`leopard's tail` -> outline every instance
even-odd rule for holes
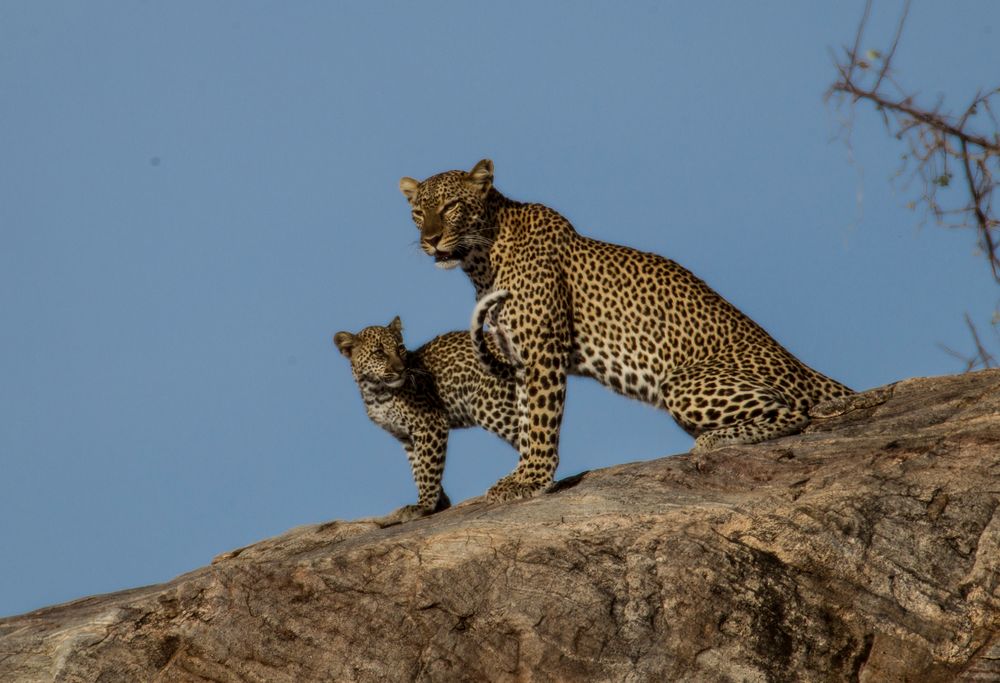
[[[511,296],[509,292],[501,289],[493,291],[483,296],[477,303],[474,309],[470,325],[470,334],[476,354],[481,364],[494,375],[508,376],[517,368],[507,359],[501,346],[503,340],[498,341],[495,335],[487,335],[484,328],[487,321],[494,309],[503,305]]]

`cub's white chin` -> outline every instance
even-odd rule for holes
[[[452,269],[459,265],[462,262],[458,259],[450,259],[443,261],[436,261],[435,264],[438,268],[445,269]]]

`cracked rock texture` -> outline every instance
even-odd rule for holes
[[[869,400],[826,409],[804,434],[758,445],[726,448],[699,457],[684,455],[589,472],[563,482],[555,492],[529,501],[490,506],[478,499],[422,520],[381,530],[372,521],[334,522],[303,528],[218,557],[212,564],[164,584],[80,600],[0,621],[0,681],[252,681],[256,682],[357,681],[997,681],[1000,672],[1000,370],[963,375],[903,381]]]

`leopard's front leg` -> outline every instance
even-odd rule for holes
[[[558,449],[560,429],[565,399],[566,371],[539,365],[533,365],[520,372],[517,387],[519,422],[519,435],[518,440],[520,459],[514,471],[497,482],[487,493],[487,501],[500,502],[532,497],[545,492],[552,486],[559,459]]]
[[[451,504],[441,485],[446,455],[448,432],[447,423],[442,422],[427,426],[413,434],[403,445],[411,466],[413,478],[418,490],[418,504],[401,507],[390,514],[376,520],[380,526],[388,526],[420,518],[448,508]]]
[[[559,460],[559,435],[564,408],[569,360],[569,329],[567,309],[557,287],[538,289],[545,294],[531,300],[515,297],[501,314],[501,324],[518,362],[515,385],[518,411],[518,447],[520,458],[515,470],[491,487],[487,493],[488,501],[500,502],[532,497],[551,489]],[[535,317],[524,310],[545,312]]]
[[[411,466],[413,478],[418,490],[418,504],[428,514],[444,509],[439,505],[448,498],[443,494],[441,483],[445,463],[449,430],[446,421],[442,419],[413,434],[411,445],[406,449]]]

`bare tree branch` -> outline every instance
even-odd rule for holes
[[[906,0],[903,11],[901,14],[896,33],[894,37],[892,45],[887,55],[883,61],[883,65],[879,72],[878,78],[871,90],[877,93],[888,72],[891,61],[894,55],[899,42],[906,19],[909,13],[910,4],[910,0]],[[871,0],[868,0],[866,11],[870,8]]]
[[[868,0],[856,33],[853,45],[835,65],[839,77],[828,90],[827,98],[848,96],[852,105],[863,99],[874,104],[889,132],[908,146],[898,175],[902,176],[909,168],[922,183],[921,196],[909,206],[922,202],[941,225],[947,227],[971,227],[976,230],[978,244],[989,264],[994,279],[1000,284],[1000,221],[993,212],[992,196],[998,184],[993,172],[1000,169],[1000,127],[991,105],[993,99],[1000,96],[1000,88],[978,93],[959,118],[943,111],[940,102],[932,108],[922,107],[895,83],[891,66],[910,8],[909,0],[905,4],[890,48],[886,54],[872,49],[861,55],[863,37],[870,17],[872,2]],[[954,175],[951,169],[956,163],[962,167],[965,191],[960,202],[947,195]],[[895,87],[898,94],[886,92],[887,85]],[[873,62],[881,62],[877,71],[873,69]]]
[[[961,361],[965,364],[965,368],[962,372],[969,372],[978,368],[982,369],[998,367],[996,359],[986,348],[982,342],[977,329],[968,313],[964,315],[967,326],[974,342],[976,353],[971,356],[967,356],[952,349],[942,344],[938,344],[940,348],[950,355]]]

